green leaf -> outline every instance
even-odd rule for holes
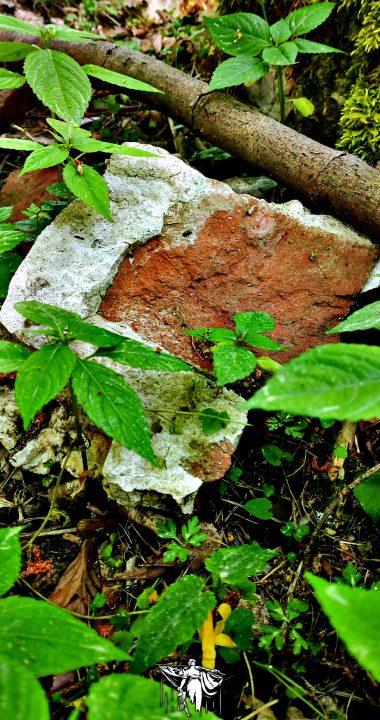
[[[60,345],[45,345],[41,349],[30,355],[20,368],[17,375],[15,386],[15,399],[20,410],[25,429],[27,429],[33,417],[40,409],[57,396],[60,391],[66,386],[76,361],[76,357],[73,352],[68,346]]]
[[[202,530],[202,526],[200,525],[198,517],[195,516],[189,519],[188,522],[182,525],[181,532],[183,538],[186,543],[190,543],[194,546],[198,546],[207,538],[206,534]]]
[[[8,138],[0,137],[0,148],[6,149],[10,149],[24,151],[22,150],[30,151],[37,150],[42,146],[38,143],[33,141],[14,138]]]
[[[283,460],[288,461],[288,462],[292,461],[293,457],[289,452],[282,450],[278,447],[272,444],[266,444],[261,447],[261,451],[266,461],[270,464],[274,466],[281,466]]]
[[[255,334],[260,333],[269,332],[275,328],[275,322],[271,315],[264,312],[241,312],[234,315],[234,319],[236,328],[236,332],[240,339],[248,343],[251,333]]]
[[[47,118],[46,120],[49,125],[67,142],[70,142],[73,137],[83,139],[91,137],[91,132],[81,128],[75,124],[71,123],[67,123],[53,118]]]
[[[0,227],[0,253],[8,252],[13,249],[23,241],[25,237],[23,232],[14,229],[13,225],[9,224],[11,225]]]
[[[335,53],[346,54],[342,50],[335,48],[331,47],[327,45],[311,41],[306,39],[295,39],[294,41],[297,46],[299,52],[309,54]]]
[[[73,384],[75,395],[90,419],[108,435],[113,438],[132,451],[137,453],[154,464],[158,464],[151,445],[149,429],[145,418],[144,409],[138,396],[123,378],[112,370],[94,362],[79,359],[73,373]]]
[[[129,674],[112,674],[102,678],[98,682],[91,685],[86,701],[89,711],[88,720],[142,720],[146,718],[150,720],[181,720],[184,716],[184,712],[170,709],[171,705],[169,701],[169,709],[165,710],[161,705],[160,683],[128,673]],[[219,720],[212,712],[207,711],[207,720]],[[188,702],[193,718],[197,716],[193,705]]]
[[[379,653],[380,637],[380,592],[373,590],[365,590],[340,584],[330,583],[307,572],[306,577],[314,589],[316,596],[328,618],[340,637],[346,645],[349,651],[365,669],[369,671],[377,681],[380,681],[380,657]]]
[[[127,155],[137,157],[157,157],[159,156],[143,149],[121,145],[114,143],[103,142],[92,138],[75,138],[76,132],[72,133],[74,147],[84,153],[100,152],[117,154],[122,155]]]
[[[261,547],[258,542],[254,541],[249,545],[243,545],[236,547],[223,548],[213,553],[212,557],[206,558],[205,565],[208,571],[219,577],[222,582],[238,586],[246,581],[250,576],[254,576],[264,571],[268,561],[278,555],[276,551]]]
[[[183,333],[210,342],[221,342],[236,341],[236,335],[233,330],[226,329],[222,328],[198,328],[193,330],[185,329],[182,330]]]
[[[292,99],[293,104],[297,111],[300,112],[303,117],[308,117],[314,113],[315,107],[313,103],[309,99],[305,97],[300,98]]]
[[[212,408],[205,408],[200,414],[200,419],[203,432],[207,435],[213,434],[227,427],[230,417],[226,411],[220,412]]]
[[[271,358],[270,358],[266,356],[262,356],[257,358],[257,365],[267,372],[274,374],[281,366],[281,364]],[[284,350],[284,348],[281,349]]]
[[[51,167],[63,163],[69,155],[69,150],[57,144],[53,144],[46,147],[41,147],[30,154],[25,163],[20,173],[20,175],[36,170]]]
[[[0,562],[1,566],[0,583],[0,595],[3,595],[11,589],[19,576],[21,569],[21,548],[19,539],[19,535],[21,531],[22,527],[6,527],[0,529]],[[0,694],[0,708],[1,706],[1,692]],[[0,717],[2,717],[1,712]]]
[[[0,67],[0,90],[3,90],[19,88],[25,84],[26,80],[24,76],[6,69]]]
[[[189,575],[182,578],[168,587],[161,596],[157,604],[152,607],[145,619],[141,630],[131,669],[135,674],[140,674],[174,651],[178,646],[190,641],[195,631],[202,626],[208,615],[209,611],[215,607],[216,601],[214,595],[207,591],[203,591],[203,580],[193,575]],[[170,632],[165,632],[164,628],[170,628]]]
[[[6,253],[1,255],[0,256],[0,298],[5,298],[8,292],[9,284],[14,274],[21,263],[23,259],[20,255],[13,253]]]
[[[4,653],[0,655],[0,717],[4,719],[19,720],[29,720],[34,717],[40,720],[49,720],[50,716],[48,701],[43,689],[30,670],[17,661],[7,658]]]
[[[4,207],[0,207],[0,223],[2,223],[11,218],[13,211],[13,206],[8,206]]]
[[[41,676],[52,674],[59,674],[82,667],[115,660],[127,660],[128,656],[110,642],[102,638],[92,629],[75,618],[68,612],[54,605],[29,598],[10,596],[0,601],[0,644],[3,654],[28,666],[29,670],[36,675]]]
[[[129,366],[146,370],[153,370],[163,372],[191,371],[192,367],[180,359],[155,349],[147,346],[140,342],[129,338],[125,338],[117,345],[108,349],[100,348],[95,354],[96,356],[107,357],[116,362]]]
[[[282,43],[288,40],[291,35],[291,31],[288,23],[286,19],[280,19],[279,21],[270,26],[270,30],[273,41],[277,44]]]
[[[14,307],[21,315],[34,324],[53,329],[57,336],[62,338],[67,337],[87,342],[96,346],[112,347],[123,341],[124,337],[118,334],[83,321],[79,315],[70,311],[37,301],[23,301],[15,304]]]
[[[36,26],[8,15],[0,14],[0,29],[9,31],[14,32],[20,34],[24,34],[31,35],[36,37],[40,36],[40,28]]]
[[[255,622],[255,618],[251,610],[242,607],[238,607],[230,614],[226,621],[223,633],[230,637],[241,651],[247,651],[251,649],[253,638],[253,625]]]
[[[380,472],[377,472],[368,478],[354,489],[354,494],[363,509],[371,518],[376,523],[380,518]]]
[[[0,62],[8,62],[15,61],[26,58],[30,53],[38,51],[37,49],[29,44],[21,42],[0,42]]]
[[[110,221],[113,222],[109,207],[109,194],[108,187],[103,177],[93,168],[83,164],[81,168],[82,174],[79,173],[77,168],[72,161],[64,167],[63,176],[64,181],[70,190],[86,204],[95,209],[100,214]]]
[[[79,139],[74,141],[74,147],[84,153],[100,152],[117,154],[122,155],[127,155],[135,157],[157,157],[159,156],[143,149],[121,145],[113,143],[104,142],[91,138],[87,138],[85,139]]]
[[[19,369],[32,353],[29,350],[21,345],[12,342],[4,341],[0,341],[0,372],[5,373],[13,372]]]
[[[374,328],[376,329],[380,329],[380,301],[376,301],[363,308],[360,309],[355,312],[349,317],[334,328],[329,330],[326,334],[333,334],[341,332],[347,332],[360,331]]]
[[[132,90],[160,93],[164,94],[159,90],[151,85],[114,71],[109,70],[94,64],[87,64],[82,67],[86,74],[108,83]]]
[[[24,71],[28,82],[38,99],[54,113],[67,122],[79,124],[88,106],[91,96],[91,86],[87,76],[78,63],[69,56],[56,50],[44,49],[27,56],[24,65]]]
[[[170,518],[165,522],[157,522],[157,535],[162,538],[171,539],[177,539],[177,530],[175,522]]]
[[[321,2],[319,3],[314,3],[305,7],[302,7],[290,13],[286,19],[291,30],[292,35],[302,35],[308,33],[323,23],[328,18],[335,6],[335,3],[329,2]]]
[[[172,542],[167,546],[168,548],[164,553],[163,557],[165,562],[174,562],[177,558],[181,562],[185,562],[188,558],[190,554],[189,550],[174,542]]]
[[[89,39],[105,39],[101,36],[87,31],[81,30],[76,30],[64,25],[49,24],[44,27],[49,32],[53,38],[66,41],[73,42],[81,42],[85,41]]]
[[[295,42],[286,42],[276,47],[265,48],[263,52],[263,60],[270,64],[277,66],[286,66],[295,62],[298,52],[297,46]]]
[[[228,383],[232,383],[240,379],[244,378],[252,373],[256,365],[256,359],[254,354],[248,349],[235,345],[220,344],[213,348],[214,372],[215,372],[217,384],[221,386]]]
[[[363,345],[337,343],[317,347],[310,350],[282,366],[263,388],[247,401],[239,406],[245,408],[258,408],[268,410],[280,410],[296,415],[351,421],[365,420],[380,416],[380,348]]]
[[[269,72],[269,66],[259,58],[241,56],[227,59],[219,65],[213,73],[209,87],[210,91],[242,84],[254,83]]]
[[[215,45],[228,54],[234,56],[241,55],[256,56],[265,48],[271,45],[271,39],[269,25],[260,16],[250,13],[246,13],[240,12],[213,19],[205,17],[204,21],[207,28]]]
[[[272,503],[268,499],[264,498],[257,498],[249,501],[243,505],[244,509],[253,516],[263,520],[265,520],[273,518],[272,507]]]

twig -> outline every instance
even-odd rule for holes
[[[251,667],[247,657],[246,652],[243,651],[243,656],[247,667],[249,678],[251,691],[252,703],[252,708],[254,707],[255,693],[254,681]]]
[[[352,491],[365,480],[373,475],[380,470],[380,462],[358,477],[348,485],[344,486],[327,507],[315,528],[305,549],[304,556],[304,564],[305,570],[308,566],[312,547],[321,529],[340,502]]]
[[[257,709],[248,715],[243,718],[243,720],[250,720],[256,716],[261,714],[264,711],[268,709],[272,706],[278,703],[280,701],[277,699],[270,701],[267,703],[262,705]]]

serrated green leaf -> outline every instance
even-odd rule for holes
[[[0,90],[14,89],[22,87],[25,84],[26,80],[24,76],[12,71],[0,68]]]
[[[0,42],[0,62],[8,62],[15,61],[26,58],[30,53],[38,51],[37,49],[29,44],[15,41],[16,42]]]
[[[217,67],[212,76],[209,87],[210,91],[242,84],[254,83],[269,72],[269,66],[259,58],[241,56],[227,59]]]
[[[230,637],[241,651],[247,651],[251,649],[253,638],[253,625],[256,621],[252,611],[242,607],[234,609],[227,619],[223,632]]]
[[[309,99],[305,97],[300,98],[292,99],[293,104],[297,111],[300,112],[303,117],[308,117],[314,113],[315,107],[313,103]]]
[[[323,44],[304,39],[299,38],[294,40],[299,52],[309,54],[335,53],[346,54],[342,50]]]
[[[263,60],[270,64],[277,66],[286,66],[295,62],[298,53],[298,49],[295,42],[286,42],[275,47],[271,47],[263,49]]]
[[[73,373],[73,383],[74,391],[78,401],[90,419],[108,435],[116,440],[129,449],[137,453],[154,464],[158,464],[151,445],[151,439],[142,404],[138,396],[123,378],[112,370],[92,361],[79,359]]]
[[[236,328],[236,331],[240,339],[244,340],[245,342],[249,342],[248,338],[251,332],[255,334],[260,333],[269,332],[275,328],[275,322],[272,316],[264,312],[240,312],[233,316]]]
[[[0,210],[0,223],[2,223],[9,219],[12,215],[13,211],[13,206],[7,206],[5,207],[1,207]]]
[[[354,494],[363,509],[371,518],[376,523],[380,518],[380,472],[377,472],[368,478],[354,489]]]
[[[8,138],[0,137],[0,148],[7,149],[11,149],[23,151],[32,151],[40,148],[42,146],[38,143],[33,141],[14,138]]]
[[[55,131],[59,133],[66,142],[69,142],[73,136],[79,139],[83,139],[91,137],[91,132],[80,127],[75,124],[66,122],[52,118],[47,118],[46,121]]]
[[[335,6],[335,3],[329,2],[319,2],[297,9],[289,14],[286,19],[291,30],[292,35],[302,35],[308,33],[323,23],[328,18]]]
[[[265,520],[273,518],[272,503],[268,499],[264,498],[257,498],[249,501],[243,505],[244,509],[253,516],[262,520]]]
[[[9,284],[14,274],[21,263],[23,259],[20,255],[10,252],[0,255],[0,298],[5,298],[8,292]]]
[[[63,163],[69,155],[69,150],[57,144],[53,144],[46,147],[41,147],[30,154],[25,162],[20,174],[20,176],[26,173],[40,169],[47,168]]]
[[[57,39],[72,42],[83,42],[89,39],[105,39],[99,35],[88,31],[82,30],[76,30],[64,25],[49,24],[45,26],[46,31],[47,29],[53,38]]]
[[[128,89],[133,90],[149,92],[164,93],[151,85],[114,71],[112,71],[94,64],[87,64],[82,66],[85,73],[102,81]]]
[[[222,429],[226,428],[230,419],[230,417],[227,412],[224,411],[220,412],[212,408],[205,408],[200,414],[200,419],[203,431],[206,435],[210,435],[220,431]]]
[[[217,384],[221,386],[246,377],[252,373],[256,365],[256,359],[254,354],[246,348],[235,345],[220,344],[213,348],[213,365]]]
[[[20,34],[24,34],[31,35],[36,37],[40,36],[40,29],[36,26],[8,15],[0,14],[0,29],[9,31],[14,32]]]
[[[4,341],[0,341],[0,372],[5,373],[13,372],[19,369],[32,353],[29,350],[21,345],[12,342]]]
[[[265,48],[271,45],[271,39],[269,25],[260,16],[250,13],[245,13],[241,12],[232,14],[217,18],[204,18],[205,24],[210,34],[215,45],[228,54],[233,56],[242,55],[256,56]]]
[[[181,331],[185,334],[211,342],[223,342],[230,341],[234,342],[236,339],[236,335],[233,330],[226,329],[222,328],[199,328],[190,330],[188,329],[184,329]]]
[[[159,156],[146,150],[133,147],[100,141],[92,138],[80,138],[76,139],[75,137],[73,143],[74,147],[84,153],[100,152],[117,154],[122,155],[127,155],[137,157],[157,157]]]
[[[46,345],[30,355],[18,371],[15,386],[15,399],[20,410],[25,429],[27,429],[33,417],[40,409],[57,396],[60,391],[66,386],[76,361],[76,357],[69,347],[61,345]]]
[[[0,717],[5,720],[9,719],[14,720],[29,720],[33,717],[39,720],[49,720],[50,716],[48,701],[46,696],[41,686],[29,669],[25,667],[20,663],[7,657],[2,648],[2,653],[0,656]]]
[[[25,237],[23,232],[14,229],[13,225],[9,224],[11,225],[0,228],[0,253],[2,253],[10,251],[23,241]]]
[[[67,122],[79,124],[88,106],[92,92],[89,80],[79,64],[69,56],[59,51],[48,49],[29,54],[24,63],[24,71],[28,82],[38,99],[54,113]]]
[[[380,348],[362,345],[336,343],[317,347],[310,350],[282,366],[266,385],[251,398],[239,406],[245,408],[257,408],[269,410],[280,410],[296,415],[354,421],[370,419],[380,415]]]
[[[109,193],[107,184],[102,176],[93,168],[86,165],[81,165],[81,173],[79,173],[77,168],[72,161],[64,167],[63,176],[64,181],[70,190],[86,204],[93,208],[100,214],[110,221],[113,222],[109,207]]]
[[[215,607],[216,600],[213,594],[203,590],[203,580],[193,575],[189,575],[182,578],[167,588],[161,596],[157,604],[153,606],[145,619],[141,630],[131,669],[135,674],[140,674],[174,651],[181,644],[190,641],[195,631],[202,626],[208,615],[209,611]],[[170,632],[163,632],[163,628],[170,628]]]
[[[0,563],[1,567],[0,582],[0,595],[3,595],[10,590],[16,581],[21,571],[21,547],[19,539],[19,535],[21,531],[22,527],[6,527],[0,529]],[[1,706],[1,693],[0,695],[0,708]]]
[[[29,598],[10,596],[0,601],[0,644],[3,654],[26,665],[33,674],[40,676],[59,674],[82,667],[113,660],[128,660],[128,655],[108,641],[102,638],[92,629],[72,616],[66,611],[54,605]]]
[[[89,711],[88,720],[140,720],[147,718],[151,720],[181,720],[184,716],[183,711],[171,710],[170,703],[168,710],[161,706],[161,696],[160,683],[128,673],[129,674],[114,674],[101,678],[98,682],[91,685],[86,701]],[[212,712],[207,711],[207,720],[219,720]],[[188,702],[193,717],[197,716],[194,706]]]
[[[273,41],[277,44],[282,43],[288,40],[291,35],[291,31],[288,23],[286,19],[281,19],[269,27]]]
[[[365,669],[369,671],[377,681],[380,681],[380,658],[379,654],[380,636],[380,593],[375,590],[365,590],[340,584],[331,583],[307,572],[306,577],[312,586],[319,602],[339,636],[346,645],[349,651]]]
[[[375,329],[380,329],[380,301],[376,301],[363,308],[359,309],[334,328],[329,330],[326,334],[333,334],[343,332],[349,332],[360,331],[374,328]]]
[[[242,545],[239,547],[234,547],[224,548],[217,551],[210,557],[206,559],[205,564],[208,571],[219,577],[222,582],[238,586],[246,581],[250,576],[254,576],[264,571],[268,561],[278,555],[276,551],[261,547],[255,540],[249,545]]]
[[[174,562],[177,558],[181,562],[185,562],[188,558],[190,554],[189,550],[174,542],[171,542],[167,547],[168,548],[164,553],[163,557],[165,562]]]
[[[177,539],[177,530],[175,522],[170,518],[165,522],[157,522],[157,535],[162,538],[168,538]]]
[[[163,372],[191,371],[192,367],[180,359],[163,352],[162,353],[158,347],[158,351],[136,340],[125,338],[118,344],[110,349],[100,348],[95,354],[96,356],[107,357],[116,362],[129,366],[146,370],[153,370]]]

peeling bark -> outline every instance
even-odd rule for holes
[[[149,93],[139,94],[152,106],[163,111],[213,143],[275,178],[301,196],[311,206],[324,213],[330,213],[348,222],[378,241],[380,237],[380,172],[355,156],[329,148],[263,115],[253,108],[220,91],[208,93],[208,84],[194,79],[156,59],[138,52],[106,42],[68,43],[53,41],[52,47],[65,52],[82,64],[92,63],[151,84],[163,91],[164,95]],[[0,31],[0,41],[21,40],[25,42],[36,42],[35,38],[24,37],[5,31]]]

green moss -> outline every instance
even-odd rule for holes
[[[367,162],[375,164],[380,160],[380,88],[368,86],[364,81],[359,80],[352,90],[349,97],[346,101],[342,113],[340,123],[340,137],[337,144],[337,148],[353,153]]]

